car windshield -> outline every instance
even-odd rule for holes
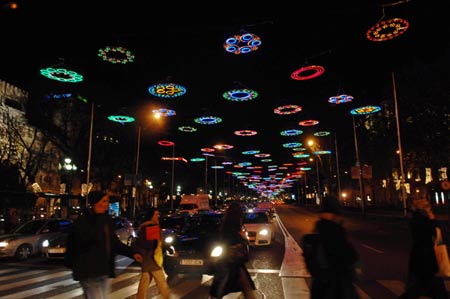
[[[195,209],[198,207],[194,204],[180,204],[179,209],[182,210],[190,210]]]
[[[266,213],[245,213],[245,214],[243,222],[244,224],[249,223],[268,223],[269,221],[268,217]]]
[[[206,233],[209,232],[218,231],[220,224],[221,224],[222,214],[199,214],[193,216],[187,220],[186,224],[183,226],[182,231],[183,233],[200,232]]]
[[[179,229],[183,226],[186,221],[186,218],[184,217],[173,217],[168,216],[170,217],[163,217],[160,221],[161,228],[166,229]]]
[[[35,234],[44,226],[45,222],[45,220],[37,220],[33,221],[27,222],[20,226],[15,230],[14,229],[14,233],[25,234]]]

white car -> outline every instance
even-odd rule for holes
[[[42,254],[42,244],[44,240],[63,234],[72,226],[72,220],[53,218],[49,219],[41,219],[31,220],[19,226],[11,233],[0,236],[0,257],[14,257],[18,260],[25,260],[34,255]]]
[[[276,227],[273,218],[269,216],[267,212],[262,211],[258,212],[245,212],[244,215],[243,225],[247,231],[250,246],[270,246],[275,238],[275,231]]]

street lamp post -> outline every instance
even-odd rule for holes
[[[174,197],[173,199],[174,187],[174,178],[175,170],[174,172],[175,152],[175,143],[173,143],[172,148],[172,165],[171,182],[171,191],[170,206],[172,211],[174,209],[173,205]]]
[[[363,217],[365,217],[365,198],[364,193],[363,178],[362,173],[363,169],[361,164],[360,162],[358,144],[356,129],[355,120],[354,116],[352,115],[353,126],[354,140],[355,148],[356,162],[356,166],[357,166],[359,171],[357,172],[359,173],[358,177],[359,183],[359,187],[361,199],[361,203],[362,213]]]

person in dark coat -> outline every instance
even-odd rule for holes
[[[339,200],[335,197],[331,196],[323,197],[320,219],[316,222],[315,227],[316,232],[320,235],[320,239],[323,247],[324,256],[326,266],[320,272],[315,274],[312,278],[311,299],[355,299],[359,298],[355,287],[353,284],[355,277],[355,268],[356,264],[359,259],[359,255],[348,239],[347,234],[340,217],[341,211]]]
[[[405,299],[414,299],[423,296],[429,296],[433,299],[447,299],[448,297],[443,278],[435,275],[438,271],[438,267],[434,251],[434,238],[436,238],[436,231],[437,223],[429,201],[425,199],[413,200],[412,209],[412,214],[409,222],[412,244],[409,257],[407,282],[406,287],[406,291],[398,298]]]
[[[226,295],[233,292],[242,292],[246,299],[256,299],[254,291],[256,287],[245,265],[248,260],[249,246],[248,240],[245,236],[245,232],[243,229],[243,213],[241,205],[237,202],[232,202],[228,208],[225,214],[220,227],[220,243],[224,244],[224,257],[218,262],[210,290],[211,299],[221,298]]]
[[[151,207],[146,214],[146,220],[139,226],[138,233],[138,237],[134,245],[139,253],[140,252],[143,257],[143,261],[141,264],[141,268],[142,272],[136,296],[136,299],[146,299],[148,289],[153,278],[163,299],[169,299],[170,295],[169,287],[167,283],[163,268],[162,269],[163,259],[161,237],[161,233],[159,225],[159,211]],[[157,233],[154,239],[148,239],[146,235],[146,228],[154,228]]]
[[[117,253],[134,259],[139,262],[142,262],[142,256],[120,241],[115,233],[115,228],[111,217],[107,214],[109,203],[109,195],[98,191],[94,191],[89,193],[88,197],[91,207],[86,209],[75,221],[71,234],[71,263],[73,279],[79,281],[84,293],[86,299],[108,299],[111,287],[111,278],[115,278],[115,257]]]

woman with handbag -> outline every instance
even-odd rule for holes
[[[249,244],[244,232],[242,223],[243,219],[243,213],[242,208],[238,202],[232,202],[228,208],[221,223],[220,234],[220,242],[225,245],[224,256],[216,265],[214,277],[210,290],[210,299],[219,299],[228,294],[234,292],[242,292],[246,299],[256,299],[254,292],[255,285],[245,265],[248,260],[249,250]]]
[[[442,277],[437,276],[438,271],[438,267],[434,250],[437,228],[440,229],[437,223],[429,201],[425,199],[413,200],[412,209],[412,216],[410,220],[410,229],[412,241],[412,245],[409,258],[406,292],[402,294],[399,298],[404,299],[414,299],[423,296],[428,296],[434,299],[448,299],[446,288]]]

